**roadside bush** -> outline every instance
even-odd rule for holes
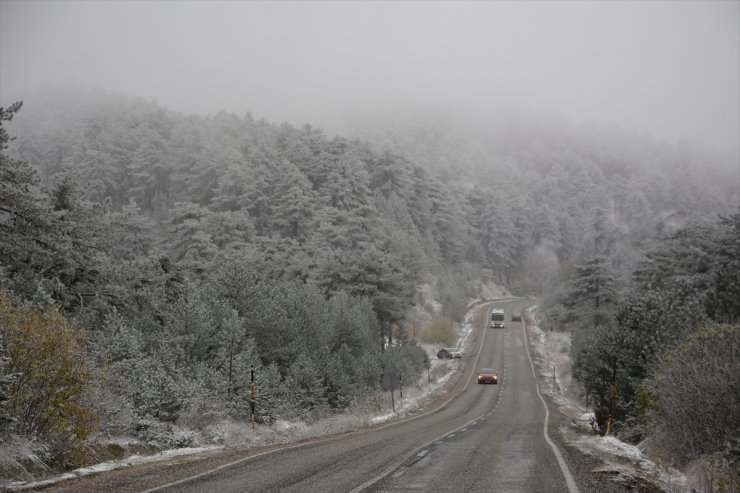
[[[740,354],[740,326],[717,325],[704,330],[692,336],[667,355],[653,376],[642,388],[642,407],[652,426],[654,439],[657,446],[681,467],[692,461],[701,460],[728,466],[717,469],[734,472],[734,477],[715,478],[729,484],[738,485],[739,478],[737,472],[740,437]]]
[[[97,428],[98,421],[91,394],[95,380],[82,355],[82,347],[86,340],[86,334],[83,329],[69,321],[57,311],[45,314],[34,308],[15,306],[0,297],[0,330],[4,343],[4,349],[9,361],[6,371],[18,375],[7,390],[6,411],[17,420],[10,424],[12,432],[29,437],[36,437],[55,443],[62,443],[76,439],[84,439]]]
[[[458,335],[455,323],[450,318],[442,317],[434,320],[428,325],[422,328],[420,336],[425,343],[432,344],[443,344],[446,346],[453,346],[456,344]]]

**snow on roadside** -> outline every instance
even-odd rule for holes
[[[174,449],[166,450],[156,454],[147,456],[133,455],[119,460],[100,463],[92,466],[80,468],[70,472],[46,480],[31,482],[12,481],[1,486],[10,491],[21,491],[26,489],[44,487],[66,480],[97,473],[110,471],[135,465],[162,461],[171,459],[178,456],[195,454],[207,452],[224,448],[223,446],[215,445],[211,446]]]
[[[572,428],[560,428],[565,439],[584,453],[598,457],[606,463],[598,472],[609,472],[615,475],[615,480],[638,476],[655,484],[665,492],[676,493],[687,493],[691,491],[685,476],[675,469],[659,466],[642,453],[638,447],[623,442],[612,436],[604,437],[593,433],[594,415],[585,408],[569,390],[572,384],[570,353],[570,334],[561,332],[544,332],[538,326],[536,316],[531,316],[537,307],[529,308],[528,319],[536,321],[527,325],[528,339],[535,364],[541,377],[540,389],[552,399],[563,413],[571,418]]]

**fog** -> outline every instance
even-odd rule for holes
[[[46,85],[72,84],[105,89],[153,100],[166,107],[188,113],[208,114],[221,110],[299,124],[304,122],[321,123],[348,112],[360,112],[382,108],[423,108],[486,112],[503,105],[553,113],[580,123],[613,123],[674,142],[685,139],[720,148],[740,148],[740,1],[574,2],[175,2],[129,2],[16,1],[0,0],[0,105],[20,100],[32,105],[35,90]]]

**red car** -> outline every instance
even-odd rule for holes
[[[497,384],[498,380],[497,375],[492,369],[484,368],[479,371],[478,376],[478,384],[484,384],[486,383]]]

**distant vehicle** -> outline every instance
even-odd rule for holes
[[[478,376],[478,384],[487,384],[485,383],[497,384],[498,379],[496,374],[493,369],[488,368],[484,368],[479,371]]]
[[[512,322],[521,322],[522,320],[520,313],[513,313],[511,317]]]
[[[491,327],[496,328],[504,328],[504,323],[505,319],[504,310],[495,308],[492,311],[491,318],[492,322],[491,323]]]
[[[462,353],[455,348],[441,348],[437,354],[437,358],[442,359],[458,359],[462,358]]]
[[[443,348],[438,351],[436,355],[438,359],[453,359],[453,353],[446,348]]]

